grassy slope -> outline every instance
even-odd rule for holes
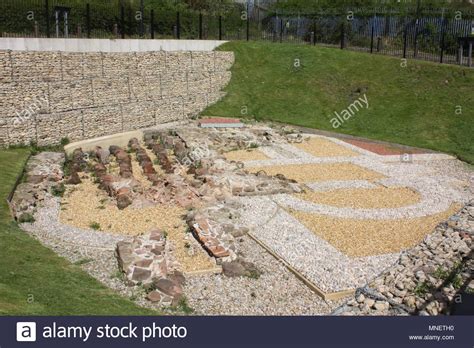
[[[115,294],[88,275],[78,267],[57,256],[53,251],[45,247],[22,231],[11,220],[5,200],[28,154],[28,150],[22,149],[0,151],[0,228],[0,315],[140,315],[152,314],[156,313],[138,307],[130,301]]]
[[[242,106],[248,107],[248,116],[326,130],[333,130],[330,121],[335,111],[339,112],[346,108],[358,97],[357,89],[366,90],[370,107],[361,111],[336,130],[338,132],[432,149],[454,154],[466,161],[474,163],[473,135],[474,131],[474,70],[460,67],[413,60],[408,60],[408,67],[401,67],[399,58],[327,48],[286,44],[232,42],[224,45],[219,49],[235,51],[236,62],[232,69],[233,77],[227,89],[228,95],[221,101],[206,110],[205,115],[240,117]],[[462,115],[455,115],[456,105],[462,106]],[[300,59],[301,68],[294,68],[295,59]]]

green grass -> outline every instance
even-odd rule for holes
[[[11,219],[5,199],[9,192],[29,153],[29,149],[0,150],[0,218],[0,315],[150,315],[159,313],[138,307],[132,302],[115,294],[86,273],[79,267],[80,263],[73,265],[23,232]]]
[[[235,51],[236,61],[232,69],[232,80],[225,90],[229,93],[224,99],[207,109],[203,114],[207,116],[246,117],[262,120],[270,120],[313,128],[338,132],[436,150],[453,154],[470,163],[474,163],[473,135],[474,131],[474,69],[462,68],[457,66],[410,60],[407,67],[402,67],[400,58],[329,48],[288,44],[245,42],[233,42],[220,46],[220,50]],[[369,108],[361,110],[335,131],[330,122],[335,113],[347,108],[356,99],[365,93],[368,99]],[[456,114],[456,106],[462,106],[462,115]],[[299,59],[301,66],[295,69],[295,59]],[[247,115],[240,114],[246,107],[248,111]]]

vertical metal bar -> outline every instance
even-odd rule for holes
[[[344,21],[342,21],[341,30],[341,39],[340,48],[343,49],[344,49],[345,45],[345,25]]]
[[[177,39],[180,39],[180,13],[181,12],[177,11],[176,22],[176,31]]]
[[[283,29],[283,20],[281,17],[280,22],[280,43],[282,43]]]
[[[246,16],[246,41],[249,41],[250,29],[250,22],[249,5],[249,0],[247,0],[247,4],[246,11],[247,11]]]
[[[373,21],[371,29],[371,38],[370,49],[370,53],[373,53],[374,43],[374,34],[375,28],[375,24]]]
[[[419,20],[417,17],[415,25],[414,46],[414,52],[413,54],[414,58],[417,58],[418,52],[418,34]]]
[[[123,3],[120,8],[121,24],[121,38],[124,39],[125,39],[125,9]]]
[[[201,11],[199,14],[199,39],[202,40],[203,38],[203,16]]]
[[[219,36],[219,40],[222,40],[222,17],[223,16],[219,15],[218,22],[218,27],[219,31],[218,36]]]
[[[45,12],[46,28],[46,34],[47,38],[50,38],[50,27],[49,10],[49,0],[45,0],[45,9],[44,7]]]
[[[404,32],[403,36],[404,34],[403,41],[404,39],[403,46],[403,58],[405,58],[406,60],[407,54],[407,42],[408,32],[407,34],[408,28],[408,24],[405,24]]]
[[[65,38],[68,38],[68,13],[66,10],[64,13],[64,30]]]
[[[440,63],[443,63],[444,54],[445,46],[445,33],[448,20],[446,19],[444,19],[442,23],[442,29],[441,27],[442,32],[441,35],[440,54]]]
[[[55,12],[55,22],[56,34],[56,38],[59,38],[59,13],[57,9]]]
[[[150,29],[151,39],[154,39],[155,37],[154,30],[155,32],[154,27],[154,9],[151,9],[150,18]]]
[[[143,37],[144,35],[144,0],[140,0],[140,37]]]
[[[473,45],[472,40],[470,43],[469,41],[468,57],[468,66],[471,67],[472,67],[472,53]]]
[[[133,8],[129,7],[128,16],[128,34],[130,38],[133,34],[133,18],[132,9]]]
[[[90,38],[91,36],[91,22],[90,9],[90,5],[88,2],[86,5],[86,28],[87,38]]]
[[[459,45],[458,53],[459,65],[462,65],[463,63],[463,41],[460,41],[460,47]]]
[[[316,19],[313,19],[313,29],[312,44],[315,45],[316,41]]]

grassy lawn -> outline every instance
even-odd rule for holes
[[[28,155],[29,151],[25,149],[1,150],[0,157],[0,230],[0,315],[148,315],[157,313],[138,307],[132,302],[115,294],[86,273],[77,266],[70,263],[42,245],[17,227],[10,217],[5,199],[9,192]]]
[[[203,115],[235,117],[242,117],[242,110],[247,110],[247,117],[263,120],[271,120],[308,127],[338,132],[436,150],[453,154],[470,163],[474,163],[474,99],[472,95],[474,88],[474,70],[460,67],[413,60],[409,60],[406,67],[401,66],[402,59],[338,49],[288,44],[232,42],[221,46],[219,50],[231,50],[235,52],[236,62],[232,69],[232,80],[226,89],[228,94],[224,99],[206,110]],[[332,126],[331,121],[335,111],[339,113],[359,97],[363,97],[365,93],[370,107],[361,110],[335,130]],[[457,114],[457,109],[463,113]]]

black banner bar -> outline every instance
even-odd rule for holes
[[[469,348],[474,346],[473,331],[474,317],[291,317],[167,317],[0,317],[0,344],[1,348],[24,347],[115,347],[194,347],[198,346],[215,347],[260,347],[264,346],[279,347],[390,347],[403,348],[407,347],[432,348]]]

